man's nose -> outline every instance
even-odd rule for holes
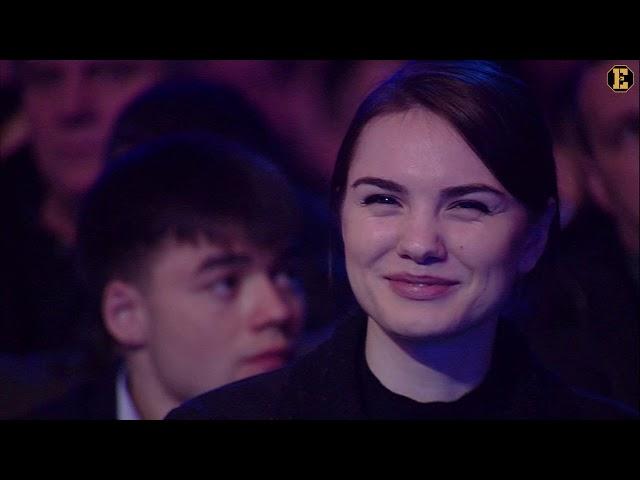
[[[428,264],[446,260],[447,256],[447,251],[440,232],[439,220],[435,217],[422,212],[416,213],[408,214],[401,226],[396,250],[399,256],[403,258],[410,259],[419,264]]]
[[[287,328],[292,324],[295,319],[294,308],[291,302],[286,299],[285,294],[274,282],[271,278],[265,276],[261,281],[257,288],[258,292],[255,299],[255,308],[250,322],[253,328],[260,329],[271,327],[283,328]]]

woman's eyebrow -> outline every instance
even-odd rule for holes
[[[451,198],[458,197],[466,195],[473,193],[490,193],[496,195],[500,197],[506,197],[505,193],[497,189],[487,185],[483,184],[466,184],[468,185],[463,185],[451,187],[446,188],[441,191],[441,196],[445,198]]]
[[[447,198],[459,197],[473,193],[490,193],[502,197],[506,197],[505,193],[495,188],[485,184],[468,184],[450,187],[443,189],[441,196]],[[376,177],[362,177],[352,182],[352,188],[362,185],[372,185],[390,191],[398,193],[408,193],[405,187],[393,181]]]
[[[352,187],[353,189],[360,185],[371,185],[376,186],[383,189],[397,193],[406,193],[407,191],[405,187],[393,181],[375,177],[361,177],[353,182]]]

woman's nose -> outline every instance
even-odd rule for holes
[[[410,259],[419,264],[428,264],[446,260],[447,255],[447,251],[439,230],[438,220],[423,214],[408,215],[401,227],[396,251],[400,257]]]

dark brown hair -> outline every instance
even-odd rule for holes
[[[389,79],[373,91],[359,107],[348,129],[338,154],[331,183],[331,208],[334,215],[333,245],[330,262],[333,272],[344,273],[344,257],[339,222],[349,171],[358,141],[365,126],[373,119],[387,114],[403,112],[413,108],[422,108],[432,112],[450,123],[498,180],[527,210],[532,221],[546,212],[550,200],[555,201],[555,211],[548,235],[544,253],[537,265],[515,288],[521,293],[513,297],[523,297],[523,291],[538,282],[542,266],[554,260],[560,229],[558,209],[559,204],[551,136],[534,96],[525,83],[502,69],[497,63],[486,61],[421,61],[408,63]],[[338,281],[332,287],[338,290]]]
[[[331,185],[331,202],[333,211],[338,215],[343,202],[349,168],[362,131],[369,121],[382,115],[405,111],[416,107],[428,110],[448,121],[458,132],[504,187],[534,215],[544,214],[550,198],[558,202],[555,167],[550,134],[533,96],[523,82],[502,70],[497,64],[486,61],[424,61],[409,63],[371,93],[359,107],[349,127],[338,154]]]

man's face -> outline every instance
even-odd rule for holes
[[[130,100],[157,81],[161,74],[161,62],[155,61],[112,60],[106,61],[82,60],[51,60],[47,61],[25,61],[23,65],[24,105],[31,127],[32,140],[35,150],[37,168],[49,189],[57,194],[69,197],[83,194],[95,179],[101,169],[109,135],[116,118]]]
[[[638,76],[640,71],[638,60],[617,60],[601,62],[588,69],[581,83],[578,100],[583,117],[589,142],[592,148],[595,167],[592,174],[600,188],[600,194],[595,197],[599,204],[614,217],[628,247],[637,251],[637,230],[640,223],[639,202],[639,114]],[[607,84],[607,73],[615,65],[627,65],[634,72],[636,85],[625,93],[618,93],[611,90]],[[635,232],[635,243],[630,239],[633,235],[626,235],[625,232]]]
[[[290,359],[303,322],[304,302],[302,294],[288,272],[287,259],[275,253],[258,248],[244,241],[237,241],[227,246],[215,245],[203,239],[195,244],[168,240],[152,258],[147,281],[142,291],[149,322],[146,343],[152,366],[151,373],[166,396],[180,403],[192,397],[231,382],[281,367]]]

